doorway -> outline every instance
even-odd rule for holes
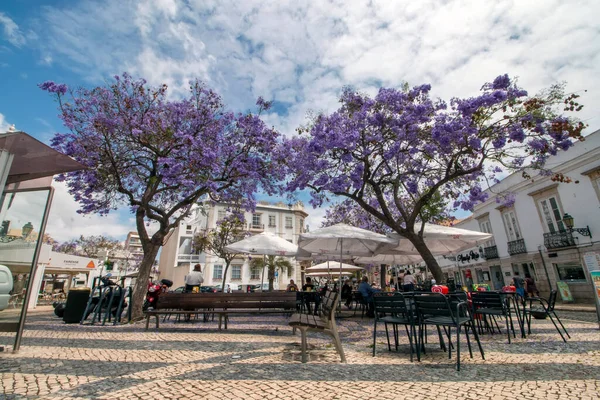
[[[504,280],[502,274],[501,267],[499,266],[490,266],[490,271],[492,283],[494,290],[501,290],[504,285]]]

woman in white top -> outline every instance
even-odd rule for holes
[[[414,288],[416,281],[413,275],[407,270],[404,275],[403,280],[403,291],[405,292],[409,292],[414,291]]]

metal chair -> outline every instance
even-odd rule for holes
[[[419,326],[418,345],[419,350],[423,345],[423,333],[426,325],[434,325],[437,327],[449,328],[446,332],[449,341],[448,352],[449,359],[451,358],[452,350],[452,328],[456,328],[456,336],[457,370],[460,370],[460,336],[463,325],[465,328],[465,333],[471,359],[473,355],[468,330],[470,327],[478,345],[482,358],[485,359],[483,350],[477,332],[475,328],[473,319],[466,302],[454,297],[452,303],[442,294],[432,293],[430,294],[422,294],[413,298],[415,303]]]
[[[552,290],[548,299],[547,300],[540,297],[531,297],[524,300],[529,302],[529,307],[524,309],[524,318],[526,319],[528,328],[528,334],[531,334],[531,319],[532,315],[537,314],[544,318],[548,316],[554,325],[564,342],[566,342],[566,339],[553,318],[554,316],[564,331],[567,337],[571,338],[555,311],[555,305],[557,297],[557,290]],[[539,304],[534,305],[534,301]]]
[[[376,335],[378,322],[384,322],[388,346],[388,350],[391,351],[391,347],[388,328],[388,324],[393,325],[393,330],[396,352],[398,349],[398,325],[404,325],[409,339],[410,349],[410,360],[413,361],[413,336],[416,341],[416,321],[407,305],[405,297],[400,293],[375,293],[373,298],[375,311],[373,335],[373,356],[375,356],[376,348]],[[419,350],[417,347],[417,354],[419,358]]]
[[[511,339],[510,330],[512,330],[513,336],[516,338],[510,307],[505,296],[503,296],[499,293],[495,292],[471,292],[472,308],[475,317],[481,316],[486,327],[493,335],[494,325],[493,327],[494,322],[500,333],[500,328],[495,319],[495,317],[504,317],[505,321],[508,339],[508,343],[511,344]]]

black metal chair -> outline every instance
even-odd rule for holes
[[[489,332],[490,331],[493,335],[495,323],[500,333],[501,331],[495,317],[504,317],[507,332],[508,342],[510,345],[511,341],[510,331],[512,330],[513,336],[516,338],[510,307],[506,297],[497,292],[471,292],[472,310],[475,318],[480,317]]]
[[[566,339],[558,326],[552,317],[554,316],[564,331],[567,337],[571,338],[555,311],[555,305],[557,297],[557,290],[552,290],[548,299],[547,300],[539,297],[531,297],[524,300],[529,302],[529,307],[524,308],[524,317],[527,322],[528,330],[528,334],[531,334],[531,320],[532,316],[536,317],[536,315],[542,318],[549,317],[565,343]],[[533,305],[535,301],[537,304]]]
[[[361,318],[364,318],[365,311],[367,310],[368,305],[366,301],[360,292],[353,292],[352,297],[353,295],[353,299],[352,301],[354,304],[354,312],[353,316],[356,316],[356,313],[359,308],[361,309]]]
[[[426,325],[434,325],[439,329],[440,326],[446,330],[449,344],[448,349],[448,357],[451,358],[452,350],[452,328],[456,328],[456,338],[457,370],[460,370],[460,336],[463,325],[465,328],[465,333],[471,359],[473,355],[468,330],[470,327],[478,345],[482,358],[485,359],[483,350],[474,323],[471,312],[469,312],[467,303],[456,297],[451,297],[452,304],[446,296],[436,293],[430,294],[422,294],[413,298],[416,308],[419,326],[418,345],[419,350],[423,345],[423,333]]]
[[[404,325],[408,336],[410,347],[410,358],[413,362],[413,336],[416,342],[416,320],[413,316],[411,311],[408,306],[405,297],[400,293],[380,292],[382,293],[375,293],[373,298],[374,302],[374,311],[375,315],[374,319],[373,340],[373,356],[375,356],[376,348],[376,335],[378,322],[383,322],[385,325],[386,334],[388,346],[388,350],[391,351],[391,347],[389,335],[388,324],[392,324],[395,344],[395,350],[398,351],[399,338],[398,325]],[[419,359],[419,350],[417,347],[417,354]]]

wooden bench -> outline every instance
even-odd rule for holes
[[[316,331],[325,333],[332,336],[336,349],[341,358],[342,363],[346,363],[346,360],[337,329],[335,319],[335,312],[338,302],[339,292],[334,292],[328,290],[321,300],[321,311],[320,315],[306,314],[296,313],[290,318],[289,325],[294,328],[294,334],[296,329],[301,330],[301,342],[302,362],[307,363],[307,339],[306,337],[307,331]]]
[[[219,331],[224,318],[224,329],[227,329],[228,314],[247,314],[292,313],[296,311],[296,292],[255,292],[253,293],[166,293],[159,295],[156,308],[146,311],[146,330],[148,330],[151,315],[156,318],[156,328],[159,329],[159,315],[174,314],[193,314],[199,311],[219,315]]]

